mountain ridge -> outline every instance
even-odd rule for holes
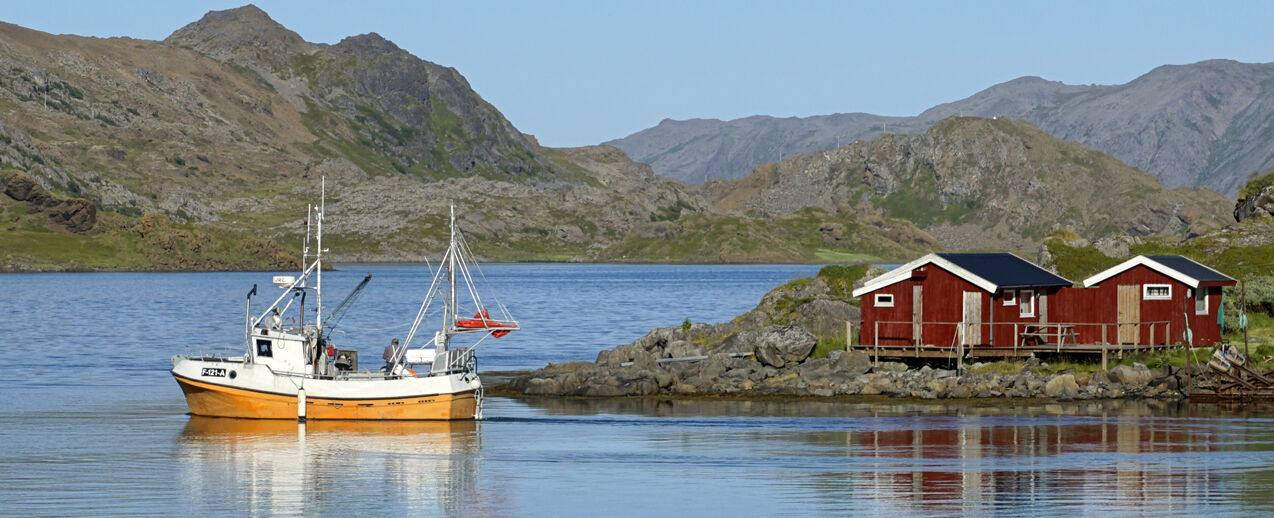
[[[1025,120],[1058,138],[1077,141],[1161,178],[1170,187],[1202,185],[1232,197],[1250,175],[1274,167],[1274,113],[1274,63],[1241,63],[1230,60],[1211,60],[1185,65],[1162,65],[1122,85],[1070,85],[1029,75],[992,86],[963,99],[934,106],[913,117],[887,117],[861,114],[838,114],[796,118],[780,129],[758,122],[755,116],[716,123],[669,121],[608,143],[628,152],[635,160],[648,162],[660,174],[696,184],[706,180],[740,178],[762,163],[776,160],[780,145],[787,153],[816,151],[836,147],[838,134],[842,144],[887,133],[915,134],[950,116],[1006,117]]]
[[[1055,230],[1073,231],[1094,239],[1110,235],[1189,237],[1224,225],[1229,219],[1230,203],[1209,189],[1189,188],[1166,189],[1157,178],[1124,164],[1109,155],[1049,135],[1024,121],[950,116],[919,135],[888,135],[821,152],[795,154],[778,163],[764,164],[742,179],[710,181],[694,189],[722,211],[770,216],[786,215],[812,206],[835,214],[873,205],[881,216],[907,219],[931,234],[947,249],[1005,248],[1028,251]]]
[[[678,181],[659,176],[609,146],[558,149],[541,147],[478,95],[459,72],[421,59],[374,33],[352,36],[333,44],[310,44],[253,6],[209,13],[161,41],[52,35],[11,25],[0,26],[0,88],[0,166],[17,170],[50,191],[94,206],[103,224],[82,235],[65,235],[25,204],[5,201],[0,218],[14,223],[0,228],[0,268],[113,267],[110,250],[117,250],[121,268],[241,268],[254,256],[274,263],[278,254],[253,251],[299,248],[307,205],[317,200],[320,177],[326,178],[328,215],[325,240],[337,261],[420,261],[445,247],[447,232],[441,216],[454,204],[476,254],[496,260],[732,261],[812,261],[846,257],[874,260],[906,255],[932,247],[932,239],[903,222],[841,216],[838,225],[860,229],[824,240],[820,236],[821,215],[804,215],[775,221],[720,215]],[[182,241],[215,235],[236,236],[220,243],[226,260],[198,263],[196,253],[169,264],[139,248],[140,221],[163,222],[165,251],[187,254],[208,249]],[[692,245],[713,231],[724,250]],[[684,247],[666,250],[669,234]]]

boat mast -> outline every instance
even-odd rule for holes
[[[311,225],[313,208],[312,204],[307,204],[307,218],[305,222],[305,240],[303,246],[303,259],[301,264],[302,268],[308,267],[308,256],[310,249],[311,229],[312,231]]]
[[[322,270],[321,261],[323,249],[322,242],[322,225],[325,208],[325,176],[321,181],[321,201],[316,220],[317,225],[316,234],[316,244],[317,248],[315,253],[316,257],[316,321],[322,326],[322,297],[321,290]]]
[[[451,327],[455,324],[458,304],[456,298],[456,265],[455,226],[454,205],[450,205],[450,235],[449,246],[447,254],[448,261],[447,262],[449,289],[447,297],[448,302],[444,326],[449,338],[451,333]]]

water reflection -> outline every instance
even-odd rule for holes
[[[429,422],[312,421],[301,425],[293,421],[229,419],[192,416],[178,439],[181,485],[191,490],[191,500],[213,506],[203,510],[218,514],[291,514],[324,515],[348,512],[362,513],[461,514],[465,502],[472,500],[477,489],[478,455],[481,443],[477,422]]]
[[[900,402],[885,400],[866,402],[769,400],[755,401],[627,399],[600,400],[526,399],[524,403],[548,415],[665,418],[681,423],[687,441],[707,437],[719,448],[747,448],[750,456],[790,462],[797,458],[797,466],[778,466],[787,475],[778,483],[823,513],[923,512],[936,514],[999,513],[1019,514],[1029,509],[1089,513],[1195,514],[1216,506],[1247,511],[1272,509],[1265,491],[1253,491],[1274,481],[1274,424],[1247,407],[1240,411],[1211,405],[1149,401],[1067,402]],[[731,428],[728,435],[709,432],[722,426]]]

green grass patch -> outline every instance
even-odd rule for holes
[[[939,192],[936,174],[932,167],[924,166],[909,178],[902,181],[897,191],[882,197],[876,197],[875,200],[888,216],[907,220],[922,228],[945,222],[955,225],[975,220],[982,207],[981,203],[975,200],[968,200],[958,203],[946,203]]]
[[[1244,200],[1257,193],[1269,186],[1274,185],[1274,169],[1264,174],[1252,179],[1240,190],[1238,199]]]
[[[844,335],[839,336],[827,337],[820,337],[818,342],[815,346],[811,353],[811,358],[826,358],[831,351],[846,349],[846,340]]]
[[[862,264],[858,265],[832,265],[821,268],[816,277],[823,279],[827,282],[829,290],[829,296],[844,301],[852,300],[853,284],[865,276],[869,269],[869,265]]]
[[[831,250],[830,249],[820,248],[815,251],[814,256],[819,262],[840,263],[871,263],[882,262],[883,259],[874,255],[861,253]]]

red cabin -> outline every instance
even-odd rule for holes
[[[1118,334],[1108,332],[1107,342],[1121,344],[1171,344],[1180,343],[1196,346],[1208,346],[1220,343],[1223,323],[1222,287],[1236,285],[1237,281],[1213,269],[1182,256],[1138,256],[1084,280],[1085,289],[1073,291],[1091,293],[1084,296],[1092,303],[1077,304],[1073,310],[1080,321],[1116,323]],[[1160,325],[1164,331],[1151,337]]]
[[[1050,321],[1050,301],[1060,289],[1072,286],[1072,282],[1010,253],[942,253],[927,255],[873,279],[852,294],[862,298],[862,326],[860,344],[899,345],[922,345],[943,347],[980,345],[1011,346],[1026,329]]]
[[[957,345],[1003,347],[1046,345],[1061,347],[1080,344],[1149,345],[1189,344],[1197,347],[1221,342],[1222,320],[1222,287],[1236,285],[1236,280],[1182,256],[1138,256],[1083,281],[1086,288],[1071,287],[1073,283],[1013,254],[928,254],[871,280],[852,294],[861,298],[862,323],[859,343],[866,345],[952,347]]]

